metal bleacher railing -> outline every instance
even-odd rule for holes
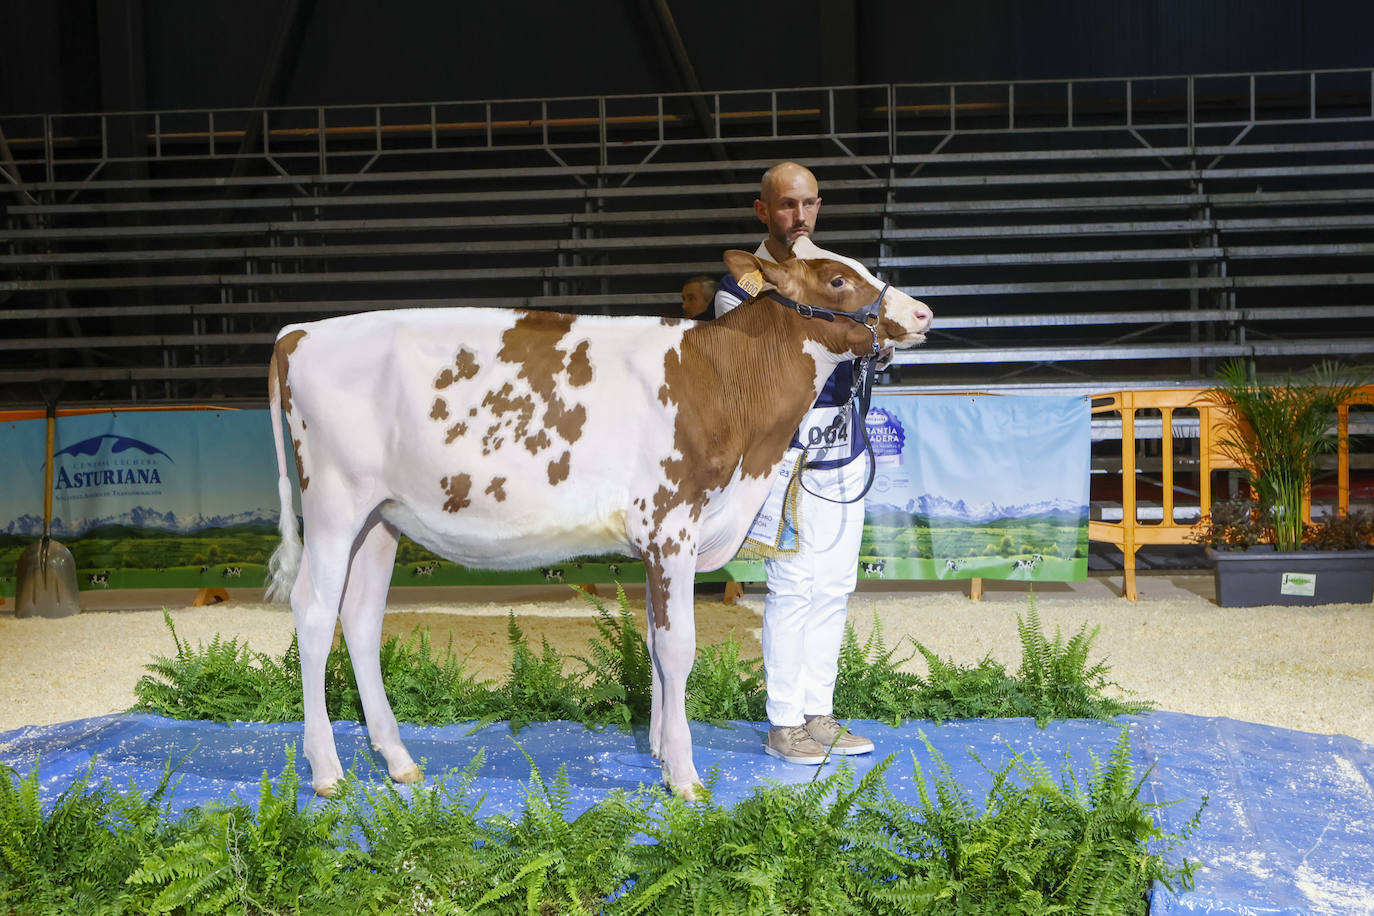
[[[29,405],[44,377],[64,378],[68,403],[261,402],[269,342],[287,322],[374,308],[501,305],[611,314],[672,314],[685,277],[721,271],[721,250],[755,245],[760,230],[749,209],[762,170],[782,157],[806,162],[823,182],[821,241],[871,264],[936,309],[938,332],[923,349],[901,355],[885,380],[896,387],[997,390],[1039,386],[1091,391],[1198,384],[1226,357],[1255,356],[1276,369],[1327,357],[1358,361],[1374,348],[1374,69],[1155,78],[829,88],[381,106],[0,117],[0,404]]]

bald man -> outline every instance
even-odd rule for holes
[[[843,433],[832,447],[809,447],[799,500],[798,552],[766,561],[768,593],[765,603],[762,639],[770,725],[765,751],[795,765],[820,765],[828,753],[842,755],[873,752],[873,742],[852,733],[833,717],[833,694],[847,613],[847,599],[855,587],[864,513],[862,500],[851,502],[864,488],[866,470],[857,423],[865,422],[850,405],[854,366],[846,361],[834,371],[792,442],[793,449],[824,440],[824,431],[831,429],[839,414],[850,411]],[[780,263],[796,256],[833,258],[864,270],[856,261],[818,248],[811,242],[821,202],[816,177],[796,162],[781,162],[764,173],[754,211],[768,232],[755,253],[758,258]],[[714,301],[715,314],[722,315],[749,297],[728,274],[722,279]]]

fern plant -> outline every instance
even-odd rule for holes
[[[1041,626],[1033,594],[1026,618],[1018,617],[1018,633],[1022,649],[1022,659],[1017,675],[1020,691],[1017,715],[1034,717],[1041,726],[1051,718],[1110,718],[1116,715],[1144,711],[1150,705],[1142,702],[1118,700],[1106,695],[1107,688],[1120,686],[1106,679],[1110,668],[1104,661],[1089,664],[1090,651],[1099,631],[1096,626],[1090,633],[1084,625],[1066,642],[1057,629],[1053,640],[1046,637]]]
[[[912,758],[919,802],[909,806],[888,795],[860,815],[873,829],[891,835],[892,845],[878,852],[866,847],[864,868],[893,875],[891,880],[867,884],[861,891],[871,913],[991,914],[1128,914],[1145,916],[1150,883],[1157,881],[1177,890],[1191,887],[1196,863],[1169,866],[1161,854],[1186,840],[1197,826],[1201,808],[1180,834],[1165,834],[1150,816],[1151,807],[1139,799],[1141,783],[1131,762],[1127,729],[1123,730],[1107,761],[1094,759],[1089,786],[1085,791],[1066,762],[1058,779],[1042,762],[1017,756],[995,771],[981,807],[957,780],[944,757],[926,741],[935,769],[930,775]]]
[[[597,597],[579,589],[579,593],[596,608],[598,636],[589,641],[590,657],[574,656],[585,668],[582,680],[586,690],[581,708],[589,724],[617,724],[624,728],[649,722],[651,709],[652,664],[644,637],[638,630],[623,587],[617,583],[617,611],[614,617]]]
[[[912,691],[920,685],[918,676],[900,669],[912,656],[896,659],[897,648],[888,649],[884,643],[881,625],[875,612],[872,630],[862,646],[852,628],[846,625],[838,658],[838,669],[834,695],[834,708],[846,718],[865,718],[883,721],[895,726],[912,714]]]
[[[152,794],[92,785],[88,769],[49,805],[43,805],[40,775],[0,777],[0,907],[16,913],[378,914],[399,912],[499,916],[510,914],[797,914],[1014,913],[1143,914],[1145,889],[1156,880],[1177,890],[1190,886],[1195,862],[1172,866],[1163,857],[1196,828],[1201,809],[1177,836],[1162,833],[1141,798],[1124,729],[1107,761],[1095,760],[1083,786],[1066,764],[1058,783],[1043,764],[1015,759],[995,772],[984,805],[977,805],[933,748],[933,786],[914,762],[919,802],[899,803],[883,783],[890,757],[858,780],[847,765],[800,786],[767,784],[730,809],[711,800],[720,772],[709,773],[704,797],[688,804],[656,788],[612,794],[574,817],[574,789],[563,771],[547,783],[531,761],[527,795],[521,814],[479,819],[474,781],[483,761],[480,754],[462,771],[415,787],[364,786],[350,773],[333,799],[301,808],[293,755],[276,778],[264,774],[256,808],[235,802],[170,814],[171,765]]]
[[[766,718],[763,663],[761,659],[741,659],[739,645],[732,631],[723,644],[708,646],[701,649],[688,676],[686,687],[686,710],[688,719],[722,725],[731,720],[759,721]]]
[[[208,646],[196,648],[178,638],[170,613],[164,609],[164,619],[173,639],[175,654],[171,657],[158,656],[147,666],[148,672],[134,685],[139,708],[171,717],[224,722],[238,720],[267,721],[289,721],[303,717],[300,683],[299,659],[294,639],[283,660],[279,662],[233,639],[225,641],[217,635]]]
[[[856,782],[849,766],[800,786],[766,785],[728,811],[710,800],[712,786],[718,782],[719,772],[708,775],[705,797],[693,803],[672,797],[664,802],[662,818],[646,831],[653,843],[635,848],[636,886],[613,912],[631,914],[740,914],[791,913],[864,914],[853,892],[855,876],[850,863],[855,847],[872,841],[854,829],[854,814],[865,800],[877,799],[891,758],[877,765]]]

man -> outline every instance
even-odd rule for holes
[[[681,304],[683,317],[696,320],[709,320],[714,317],[711,307],[718,285],[714,278],[704,275],[699,275],[686,280],[681,291]]]
[[[873,751],[873,742],[851,733],[833,717],[833,694],[850,593],[854,590],[864,513],[862,500],[851,502],[862,490],[867,472],[856,425],[865,419],[851,416],[838,437],[832,428],[838,411],[847,410],[853,379],[853,364],[844,362],[834,371],[800,429],[794,446],[823,442],[825,430],[839,440],[832,448],[809,448],[799,496],[798,552],[766,561],[768,593],[765,603],[762,639],[770,725],[765,751],[793,764],[818,765],[830,754],[861,754]],[[795,162],[782,162],[765,172],[754,211],[768,232],[755,253],[758,258],[781,263],[795,256],[794,246],[805,240],[799,250],[808,258],[829,257],[863,269],[856,261],[817,248],[811,241],[821,200],[815,175]],[[713,301],[717,317],[748,298],[731,276],[724,277]]]

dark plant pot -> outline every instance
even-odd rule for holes
[[[1217,603],[1227,608],[1264,605],[1303,606],[1337,603],[1370,603],[1374,598],[1374,550],[1276,552],[1271,545],[1259,545],[1248,550],[1220,551],[1209,548],[1205,551],[1213,563]]]

